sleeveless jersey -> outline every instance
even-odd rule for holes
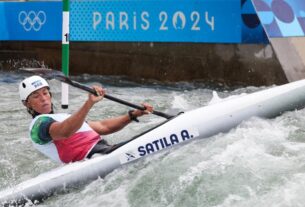
[[[34,118],[30,126],[30,134],[31,140],[35,148],[48,157],[55,161],[60,162],[66,163],[78,161],[83,160],[88,155],[91,150],[101,138],[99,134],[92,129],[85,121],[80,129],[71,136],[69,138],[57,140],[53,140],[48,136],[44,136],[48,133],[49,127],[44,127],[50,125],[50,123],[55,122],[61,122],[68,118],[71,115],[62,113],[60,114],[46,114],[40,115]],[[42,133],[43,130],[48,132],[47,133]]]

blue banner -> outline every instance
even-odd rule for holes
[[[42,40],[61,40],[62,8],[62,2],[0,2],[0,40],[33,40],[37,41]]]
[[[305,0],[251,0],[255,6],[258,15],[269,37],[284,37],[301,36],[305,36]]]
[[[219,43],[258,43],[267,42],[267,39],[250,0],[139,0],[126,0],[122,1],[114,0],[77,1],[72,0],[70,4],[70,41],[107,41],[158,42],[196,42]],[[46,41],[61,41],[62,25],[62,1],[52,2],[48,1],[46,2],[0,2],[0,40],[23,40]]]
[[[210,42],[237,43],[241,42],[241,5],[240,0],[148,0],[126,0],[122,1],[104,0],[102,1],[75,1],[71,2],[71,17],[70,26],[71,40],[78,41],[143,41],[166,42]]]

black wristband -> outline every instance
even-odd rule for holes
[[[139,121],[136,116],[131,113],[135,111],[133,110],[129,110],[128,113],[130,120],[137,122],[139,122]]]

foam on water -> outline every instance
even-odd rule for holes
[[[53,196],[39,206],[54,207],[71,206],[80,207],[87,206],[136,207],[140,206],[161,207],[209,206],[218,207],[242,207],[246,206],[271,207],[304,206],[305,166],[305,109],[286,113],[274,119],[267,119],[253,118],[245,121],[227,133],[214,136],[207,139],[197,140],[183,146],[179,146],[127,165],[116,170],[104,178],[95,181],[88,185],[72,190],[68,193]],[[5,79],[1,73],[0,84],[0,90],[5,92],[0,94],[0,124],[0,190],[13,185],[59,166],[38,153],[31,145],[27,132],[30,118],[19,101],[17,91],[17,83],[21,80],[21,76],[13,75]],[[212,96],[212,90],[205,88],[195,88],[189,87],[181,88],[177,86],[145,85],[130,84],[127,88],[113,83],[105,86],[110,94],[135,103],[148,102],[153,104],[158,111],[165,111],[172,108],[187,110],[208,104]],[[140,123],[132,123],[122,131],[104,138],[114,143],[128,138],[155,125],[165,119],[151,115],[140,119]],[[105,100],[95,106],[89,116],[90,119],[113,116],[126,113],[128,108],[109,101]],[[70,88],[70,104],[69,111],[73,112],[83,103],[87,96],[84,92]],[[224,98],[243,93],[248,93],[261,89],[250,87],[231,91],[218,91],[219,97]],[[60,84],[56,81],[51,81],[54,99],[60,100]],[[55,101],[57,111],[61,111],[59,102]],[[91,81],[89,75],[86,81]]]

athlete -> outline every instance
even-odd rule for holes
[[[78,111],[74,112],[72,115],[63,113],[54,113],[53,109],[52,98],[49,85],[46,80],[39,76],[32,76],[25,79],[20,83],[19,88],[20,99],[33,118],[29,128],[31,140],[35,148],[48,157],[55,161],[63,163],[67,163],[79,161],[87,158],[91,158],[95,153],[105,154],[109,153],[116,145],[111,146],[106,141],[102,139],[100,135],[106,135],[118,131],[133,121],[138,121],[137,117],[153,112],[153,107],[148,104],[142,104],[147,110],[131,110],[125,115],[114,118],[96,121],[86,121],[86,117],[94,104],[102,100],[105,94],[105,90],[101,87],[97,86],[92,86],[99,96],[89,94],[88,98]]]

